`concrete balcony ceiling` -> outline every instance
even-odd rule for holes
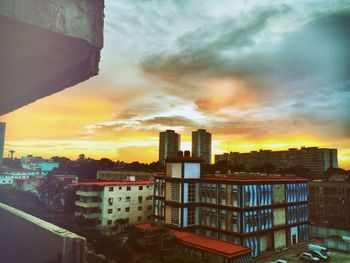
[[[104,0],[57,0],[53,1],[31,0],[0,0],[0,37],[1,41],[0,50],[0,115],[7,113],[34,101],[57,92],[86,80],[98,74],[100,55],[100,51],[103,46],[103,38]]]

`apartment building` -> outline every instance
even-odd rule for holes
[[[283,151],[276,151],[266,150],[252,151],[248,153],[231,152],[218,155],[215,155],[215,162],[225,161],[232,165],[242,165],[249,170],[267,164],[272,164],[277,169],[287,169],[293,167],[302,166],[310,170],[310,175],[314,175],[316,176],[323,175],[328,168],[338,168],[337,149],[310,147],[302,147],[299,149],[293,148]]]
[[[318,226],[327,227],[345,230],[350,230],[350,181],[345,177],[343,181],[339,180],[333,181],[325,181],[317,180],[309,182],[309,199],[310,217],[311,223]]]
[[[279,176],[225,176],[221,175],[211,176],[201,175],[201,160],[196,158],[184,157],[167,158],[165,174],[155,175],[154,196],[154,214],[153,225],[165,225],[178,230],[192,231],[197,234],[219,240],[230,242],[234,244],[250,247],[254,258],[266,250],[277,250],[301,242],[308,240],[308,186],[307,179],[295,177]]]
[[[198,129],[197,131],[193,131],[192,134],[192,156],[195,157],[201,157],[204,161],[207,164],[211,164],[211,158],[212,138],[212,134],[208,132],[204,129]]]
[[[167,130],[163,132],[160,132],[159,137],[159,162],[163,164],[165,164],[165,159],[169,157],[176,156],[180,148],[181,139],[181,135],[177,133],[173,130]]]
[[[132,182],[125,181],[121,182],[85,182],[69,185],[76,188],[77,201],[75,202],[76,208],[75,215],[85,217],[83,218],[92,220],[96,223],[97,227],[104,228],[111,226],[119,219],[126,219],[130,224],[150,222],[152,220],[153,202],[153,186],[154,182],[150,181],[144,181]]]

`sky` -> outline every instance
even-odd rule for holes
[[[91,158],[109,158],[113,160],[150,162],[158,159],[158,132],[170,128],[182,133],[182,150],[190,149],[191,130],[205,128],[213,134],[213,154],[229,151],[246,152],[259,149],[286,149],[290,147],[311,146],[337,148],[340,166],[350,170],[350,1],[334,0],[236,1],[192,1],[172,0],[147,1],[105,0],[104,46],[102,50],[99,75],[85,82],[40,100],[0,117],[7,125],[5,148],[15,150],[18,157],[28,154],[40,155],[45,157],[64,156],[74,159],[82,153]]]

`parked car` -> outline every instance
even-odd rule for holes
[[[278,259],[278,260],[273,261],[273,263],[289,263],[287,261],[282,259]]]
[[[300,257],[301,260],[309,262],[319,262],[320,260],[319,258],[315,257],[310,253],[306,252],[302,252],[304,253],[301,253],[299,257]]]
[[[322,255],[319,256],[323,259],[327,259],[331,256],[331,252],[326,248],[318,245],[313,244],[309,244],[308,246],[308,250],[310,251],[317,252]]]
[[[320,252],[316,251],[309,251],[309,254],[310,252],[313,256],[318,258],[322,261],[326,261],[330,258],[328,256]]]

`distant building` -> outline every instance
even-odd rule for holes
[[[18,178],[13,180],[13,187],[14,187],[19,190],[26,192],[30,192],[36,195],[38,195],[37,187],[42,183],[43,179],[40,177],[32,177],[28,178]]]
[[[55,168],[59,168],[59,164],[58,162],[54,162],[50,159],[48,160],[41,157],[35,157],[32,155],[27,155],[29,156],[22,157],[21,160],[21,165],[23,169],[30,171],[34,171],[40,174],[47,175],[47,173],[51,171]]]
[[[72,175],[58,174],[54,174],[56,175],[51,175],[58,181],[64,182],[65,185],[74,183],[78,183],[78,179],[80,178],[76,175]]]
[[[301,166],[310,170],[310,174],[316,176],[323,175],[328,168],[338,168],[337,149],[310,147],[301,147],[301,149],[291,148],[287,150],[281,151],[261,150],[248,153],[231,152],[218,155],[215,155],[215,163],[221,161],[225,161],[232,165],[242,165],[248,170],[267,164],[272,164],[277,169],[287,169],[293,167]]]
[[[197,131],[193,131],[192,134],[192,156],[194,157],[198,157],[202,158],[205,162],[207,164],[211,164],[211,159],[212,139],[212,135],[204,129],[198,129]]]
[[[153,201],[153,181],[140,181],[136,182],[88,182],[75,184],[71,184],[72,187],[76,187],[76,194],[78,198],[76,202],[76,208],[75,215],[80,216],[94,221],[99,228],[107,228],[112,226],[119,219],[125,219],[128,223],[132,224],[150,222],[152,221]]]
[[[0,167],[3,163],[4,146],[5,134],[6,123],[2,122],[0,122]]]
[[[140,171],[142,172],[130,171],[123,171],[103,170],[98,170],[97,173],[97,180],[100,181],[145,181],[152,180],[153,182],[154,173]]]
[[[163,164],[165,164],[165,160],[166,158],[176,156],[180,148],[181,138],[180,134],[177,133],[173,130],[167,130],[164,132],[160,132],[159,139],[159,161]]]
[[[200,159],[187,157],[167,158],[166,173],[155,176],[154,195],[154,224],[167,226],[179,230],[193,231],[197,234],[251,248],[253,258],[265,251],[281,249],[294,244],[308,240],[308,184],[307,179],[298,177],[276,176],[225,176],[221,175],[207,176],[201,174]]]
[[[38,174],[37,173],[36,171],[5,171],[0,173],[0,185],[12,185],[14,179],[20,179],[31,178]]]
[[[350,230],[350,183],[346,176],[339,176],[338,180],[336,177],[332,178],[330,182],[318,180],[310,181],[309,184],[309,197],[310,219],[312,224],[319,226],[346,230]]]

